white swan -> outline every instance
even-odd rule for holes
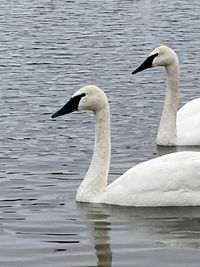
[[[93,111],[96,119],[94,152],[90,166],[81,184],[78,189],[76,196],[76,200],[80,202],[91,202],[130,206],[181,206],[200,205],[200,152],[178,152],[162,156],[139,164],[130,169],[109,185],[107,187],[107,183],[110,161],[111,148],[110,135],[110,115],[108,102],[105,93],[100,89],[92,84],[79,89],[63,107],[52,115],[53,118],[78,110],[89,110]]]
[[[163,110],[158,131],[156,143],[163,146],[185,146],[189,145],[192,146],[196,145],[200,145],[200,98],[195,99],[189,102],[185,105],[177,112],[178,107],[179,79],[180,71],[178,59],[176,53],[170,48],[166,46],[162,45],[153,50],[150,55],[136,70],[131,73],[134,74],[143,70],[149,68],[156,66],[164,66],[166,70],[167,74],[166,83],[166,90],[165,101]]]

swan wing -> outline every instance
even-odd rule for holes
[[[177,114],[178,118],[178,120],[182,121],[183,119],[183,121],[190,118],[190,117],[194,115],[199,114],[199,118],[200,116],[200,98],[195,98],[197,99],[194,99],[185,104],[184,106],[180,108]]]
[[[200,98],[198,98],[191,101],[186,104],[178,111],[177,116],[177,133],[178,139],[180,144],[189,145],[200,145]]]
[[[111,204],[133,206],[175,206],[200,205],[200,152],[175,152],[177,153],[168,154],[139,164],[130,169],[108,186],[106,192],[101,195],[101,201],[105,203]]]

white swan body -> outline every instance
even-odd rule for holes
[[[159,145],[168,146],[175,146],[200,145],[200,98],[195,99],[189,102],[185,105],[177,112],[178,108],[179,92],[179,81],[180,71],[178,59],[176,53],[170,48],[166,46],[162,45],[153,50],[150,55],[133,73],[134,74],[148,68],[156,66],[164,66],[166,70],[167,74],[166,83],[166,90],[165,101],[163,110],[158,131],[156,143]]]
[[[200,145],[200,98],[193,99],[195,100],[190,101],[186,104],[180,109],[178,110],[177,115],[177,145],[192,145],[190,146]]]
[[[93,85],[88,85],[78,90],[66,104],[52,116],[54,118],[71,112],[77,110],[93,110],[96,119],[94,152],[90,166],[81,184],[78,189],[76,196],[76,200],[80,202],[90,202],[129,206],[187,206],[200,205],[200,152],[178,152],[162,156],[139,164],[130,169],[109,185],[107,187],[107,183],[110,161],[111,146],[110,143],[110,118],[109,107],[106,95],[101,89]]]

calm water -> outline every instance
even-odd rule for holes
[[[181,89],[180,104],[199,96],[200,78],[200,5],[199,1],[174,0],[170,1],[137,0],[133,1],[109,1],[13,0],[9,1],[1,0],[0,5],[0,94],[1,115],[0,120],[0,146],[1,150],[0,163],[0,267],[44,266],[69,267],[149,266],[190,267],[199,266],[200,258],[200,208],[129,208],[101,205],[75,204],[75,193],[89,165],[93,151],[94,131],[93,115],[89,113],[75,113],[52,121],[49,116],[68,100],[71,95],[81,86],[90,83],[98,84],[108,94],[112,116],[112,156],[110,174],[110,182],[129,168],[140,162],[175,150],[158,149],[155,144],[156,133],[164,96],[164,71],[158,68],[132,76],[131,72],[149,53],[151,49],[161,43],[169,44],[177,51],[181,65]]]

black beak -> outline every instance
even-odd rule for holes
[[[132,74],[135,74],[148,68],[151,68],[152,66],[152,65],[154,58],[159,54],[155,53],[157,54],[150,55],[137,69],[132,72]]]
[[[53,118],[67,114],[72,112],[78,110],[78,106],[81,99],[81,98],[85,96],[84,92],[83,94],[78,95],[71,98],[70,99],[65,105],[51,116],[51,118]]]

